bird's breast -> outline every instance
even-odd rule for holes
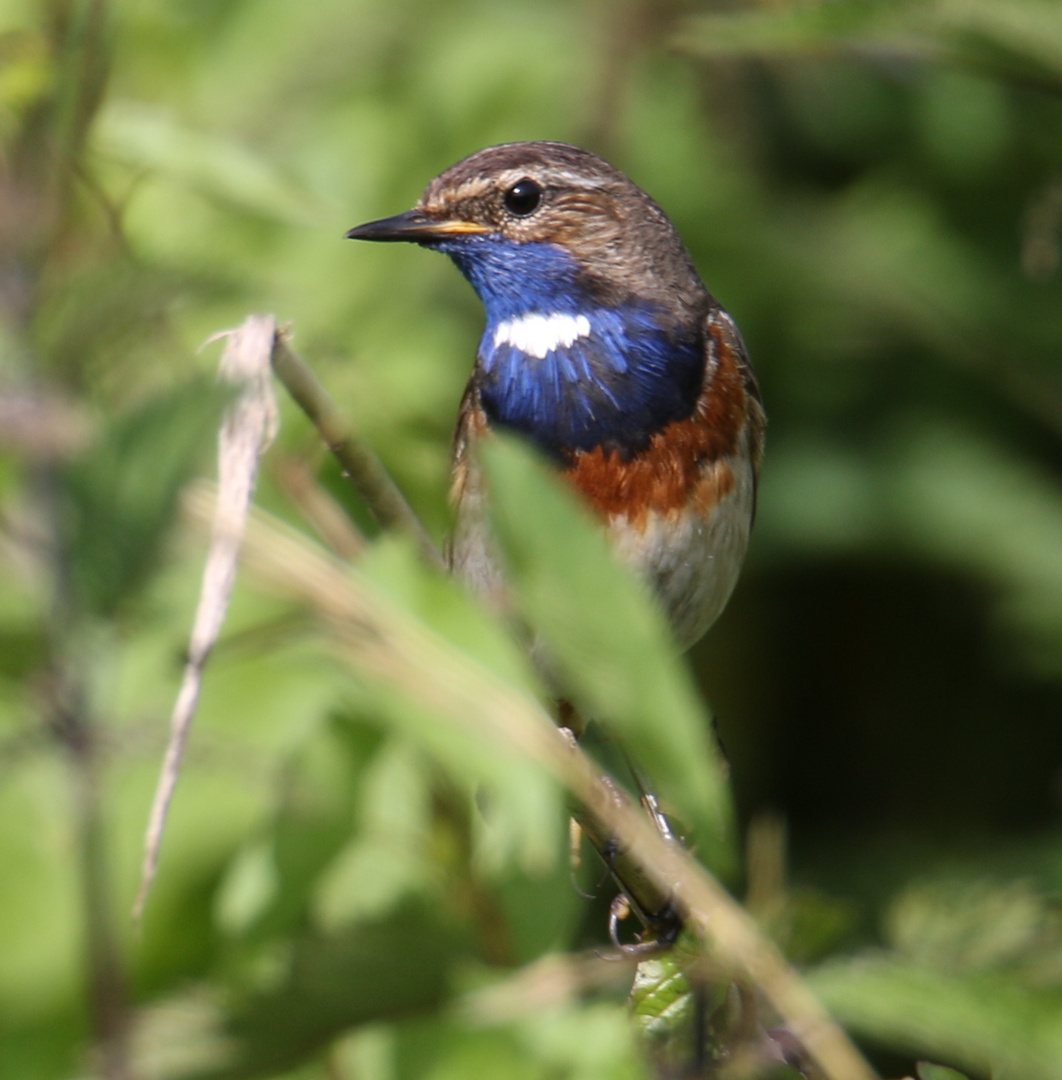
[[[645,449],[629,457],[600,447],[578,454],[563,474],[605,522],[615,549],[654,589],[680,642],[690,644],[719,616],[735,584],[746,550],[754,509],[760,434],[758,405],[748,390],[741,356],[711,322],[712,363],[693,414],[656,432]]]
[[[651,306],[632,303],[614,308],[574,306],[522,312],[489,319],[481,343],[474,377],[488,420],[527,435],[552,457],[564,460],[572,454],[607,445],[628,456],[647,447],[654,432],[692,413],[703,380],[704,354],[700,332],[666,324]]]
[[[586,501],[603,516],[625,515],[636,526],[650,513],[667,514],[694,504],[706,512],[732,489],[734,482],[731,462],[743,452],[742,445],[754,403],[748,392],[742,358],[709,322],[709,352],[711,363],[690,416],[671,422],[652,434],[640,451],[627,455],[603,444],[574,454],[564,473]]]
[[[610,540],[619,555],[655,592],[680,644],[693,644],[721,613],[737,580],[748,542],[755,504],[757,435],[741,383],[724,379],[702,392],[694,417],[673,423],[653,437],[648,447],[628,460],[598,448],[578,456],[564,474],[591,508],[604,519]]]

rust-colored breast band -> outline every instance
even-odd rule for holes
[[[709,321],[710,356],[705,385],[692,416],[672,423],[653,436],[648,449],[625,461],[617,451],[597,448],[579,454],[564,475],[596,511],[607,518],[622,515],[637,526],[652,511],[665,515],[692,506],[705,514],[732,489],[734,478],[727,459],[736,452],[747,417],[747,399],[742,358],[729,335],[713,321]]]

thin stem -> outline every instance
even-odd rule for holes
[[[130,1076],[128,1039],[129,1017],[126,982],[112,917],[106,853],[106,832],[102,809],[98,736],[93,724],[83,716],[69,718],[69,728],[76,736],[68,741],[74,773],[78,846],[88,960],[88,1000],[101,1073],[108,1080],[127,1080]]]
[[[425,557],[436,566],[443,567],[444,561],[436,545],[375,454],[358,436],[309,368],[290,348],[282,332],[277,334],[272,357],[273,371],[295,401],[318,430],[322,438],[339,463],[344,474],[382,527],[396,529],[412,537]]]
[[[53,595],[49,624],[50,668],[44,714],[49,731],[69,757],[73,776],[73,802],[87,970],[86,975],[88,1007],[100,1074],[107,1080],[129,1080],[128,1028],[129,1018],[124,970],[113,922],[107,859],[107,838],[103,814],[99,724],[93,719],[86,685],[90,665],[84,653],[83,622],[76,617],[77,608],[71,583],[71,560],[63,538],[61,497],[54,465],[38,468],[36,488],[42,497],[49,528],[49,550]]]

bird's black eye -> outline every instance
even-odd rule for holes
[[[506,207],[512,214],[522,217],[527,216],[534,212],[540,204],[543,192],[541,186],[535,181],[529,178],[525,178],[520,180],[505,192],[504,203]]]

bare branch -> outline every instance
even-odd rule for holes
[[[277,334],[272,360],[275,373],[292,397],[315,426],[340,465],[344,473],[382,527],[400,530],[414,539],[425,557],[433,564],[442,567],[444,563],[438,549],[400,491],[370,448],[357,437],[352,428],[308,367],[290,348],[283,332]]]

